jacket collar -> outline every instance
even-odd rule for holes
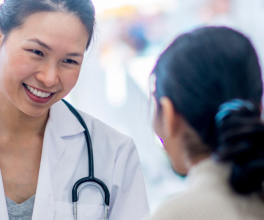
[[[46,128],[44,137],[42,155],[36,196],[32,220],[53,220],[55,213],[55,197],[54,195],[51,177],[51,173],[60,160],[66,148],[66,144],[63,137],[77,135],[85,130],[76,118],[62,101],[59,101],[51,107],[50,112],[49,119]],[[8,215],[1,172],[0,169],[0,219],[6,220],[8,219]]]
[[[5,220],[9,219],[8,218],[8,213],[6,203],[4,188],[3,183],[1,172],[1,169],[0,172],[0,219]]]
[[[78,134],[84,131],[84,129],[75,116],[62,101],[58,101],[60,102],[55,103],[50,109],[49,123],[52,123],[59,136],[62,137],[70,136]]]
[[[190,188],[203,189],[207,189],[210,187],[216,187],[220,185],[229,187],[228,182],[228,178],[230,174],[230,164],[228,163],[218,162],[211,158],[209,158],[200,162],[191,168],[190,172],[188,173],[187,180],[188,184]]]
[[[44,147],[48,147],[49,157],[50,171],[51,173],[60,160],[66,148],[66,144],[64,138],[64,137],[76,135],[84,131],[84,129],[75,116],[61,100],[52,106],[50,110],[50,114],[48,122],[46,128],[44,140]]]
[[[52,184],[51,173],[59,162],[67,146],[64,137],[71,136],[78,134],[84,131],[84,129],[76,118],[62,101],[60,101],[51,106],[49,118],[46,128],[44,137],[42,155],[40,168],[39,175],[39,179],[37,189],[33,214],[32,220],[54,220],[55,210],[56,205],[55,202],[55,197]]]

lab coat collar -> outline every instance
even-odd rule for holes
[[[65,148],[65,144],[62,140],[60,141],[61,138],[56,137],[56,133],[54,133],[54,129],[50,124],[49,120],[45,132],[42,151],[40,168],[39,173],[37,189],[35,200],[33,213],[32,220],[54,220],[55,210],[56,207],[54,193],[52,185],[51,176],[51,169],[50,165],[55,166],[59,159]],[[0,170],[0,219],[8,220],[8,213],[6,203],[4,190],[2,176]],[[50,149],[53,147],[56,153],[54,154],[58,157],[50,157]],[[60,154],[57,153],[60,152]]]
[[[62,101],[59,101],[50,108],[50,113],[45,132],[43,144],[42,155],[40,167],[37,191],[35,199],[34,209],[33,213],[32,220],[53,220],[55,213],[55,206],[56,208],[55,199],[51,177],[51,173],[60,160],[66,148],[64,137],[76,135],[84,131],[84,129],[76,118]],[[1,172],[0,169],[0,219],[6,220],[8,219],[8,215]]]
[[[56,203],[55,202],[55,197],[52,184],[51,174],[54,169],[59,162],[67,146],[65,142],[64,137],[73,136],[80,133],[84,131],[84,129],[76,118],[68,108],[61,100],[51,107],[50,112],[49,119],[47,123],[44,137],[42,155],[36,196],[32,220],[52,220],[54,219]]]
[[[51,131],[47,125],[45,132],[42,152],[41,161],[38,180],[37,190],[36,194],[32,220],[52,220],[54,219],[56,203],[55,205],[55,198],[51,179],[50,166],[49,150],[50,145],[53,146],[52,140],[54,139],[50,137],[50,135]]]
[[[55,167],[58,163],[62,156],[66,148],[66,144],[64,138],[64,137],[76,135],[84,131],[84,129],[75,116],[61,100],[52,106],[50,110],[50,114],[48,122],[46,127],[45,136],[49,137],[46,141],[51,143],[46,143],[48,148],[49,156],[50,172],[52,172]]]
[[[50,113],[49,120],[53,125],[57,132],[60,137],[72,136],[80,133],[84,131],[84,129],[75,116],[62,101],[60,101],[56,103],[50,108]]]
[[[8,213],[6,203],[4,188],[3,183],[1,172],[1,169],[0,171],[0,219],[7,220],[8,218]]]

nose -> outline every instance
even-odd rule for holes
[[[45,66],[44,64],[40,71],[36,74],[36,79],[41,82],[47,87],[52,87],[58,84],[59,82],[59,67],[57,65],[53,64],[46,64]]]

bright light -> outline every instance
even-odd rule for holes
[[[139,6],[137,7],[143,6],[143,7],[145,6],[157,4],[162,3],[162,5],[171,4],[171,3],[175,3],[176,0],[110,0],[112,1],[106,0],[92,0],[93,3],[95,7],[97,15],[98,14],[102,14],[105,10],[113,8],[119,8],[125,6]]]
[[[112,1],[106,0],[92,0],[93,3],[95,7],[97,15],[98,14],[102,14],[105,10],[113,8],[120,8],[120,7],[129,5],[132,6],[144,6],[151,5],[159,3],[166,4],[166,3],[170,5],[170,3],[174,2],[174,4],[176,0],[137,0],[110,0]],[[2,4],[4,1],[5,0],[0,0],[0,4]]]
[[[131,77],[136,83],[145,95],[149,98],[150,92],[150,83],[149,78],[150,74],[153,69],[154,66],[157,59],[157,57],[138,57],[131,60],[128,65],[128,72]]]
[[[110,104],[115,107],[120,107],[126,102],[127,96],[127,89],[126,74],[124,68],[118,63],[113,63],[106,68],[106,93],[107,99],[109,103]]]
[[[112,1],[106,0],[93,0],[93,2],[95,6],[104,7],[112,8],[115,7],[127,5],[145,5],[159,3],[162,1],[160,0],[143,0],[145,1],[139,0],[110,0]]]

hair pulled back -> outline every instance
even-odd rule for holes
[[[247,194],[256,191],[261,191],[263,187],[264,175],[264,126],[260,119],[260,112],[254,105],[247,101],[241,101],[245,103],[235,110],[227,106],[228,114],[221,120],[217,122],[218,143],[217,152],[217,159],[223,161],[232,161],[233,167],[231,174],[230,181],[231,184],[236,191],[242,194]],[[250,108],[246,106],[246,102],[252,104]],[[223,105],[232,105],[232,101]]]
[[[156,75],[156,90],[154,94],[158,103],[162,96],[168,97],[172,102],[176,111],[181,114],[199,135],[205,146],[210,148],[209,151],[216,156],[217,160],[230,162],[232,167],[230,178],[230,183],[234,190],[242,194],[247,194],[257,191],[262,191],[262,185],[264,181],[264,126],[261,121],[260,112],[262,92],[262,88],[261,71],[256,53],[249,39],[240,33],[231,29],[224,27],[204,27],[180,36],[170,45],[160,57],[152,73]],[[247,108],[246,105],[242,105],[237,109],[231,109],[226,116],[216,123],[215,118],[221,105],[235,99],[242,100],[244,102],[251,103],[254,108]],[[158,112],[161,107],[159,103]]]
[[[89,34],[89,39],[87,45],[87,49],[90,44],[91,40],[93,36],[95,23],[95,12],[93,4],[90,0],[5,0],[1,6],[0,13],[0,29],[3,34],[7,37],[10,32],[15,28],[21,26],[26,18],[31,15],[37,12],[63,12],[72,14],[79,18],[86,28]]]

